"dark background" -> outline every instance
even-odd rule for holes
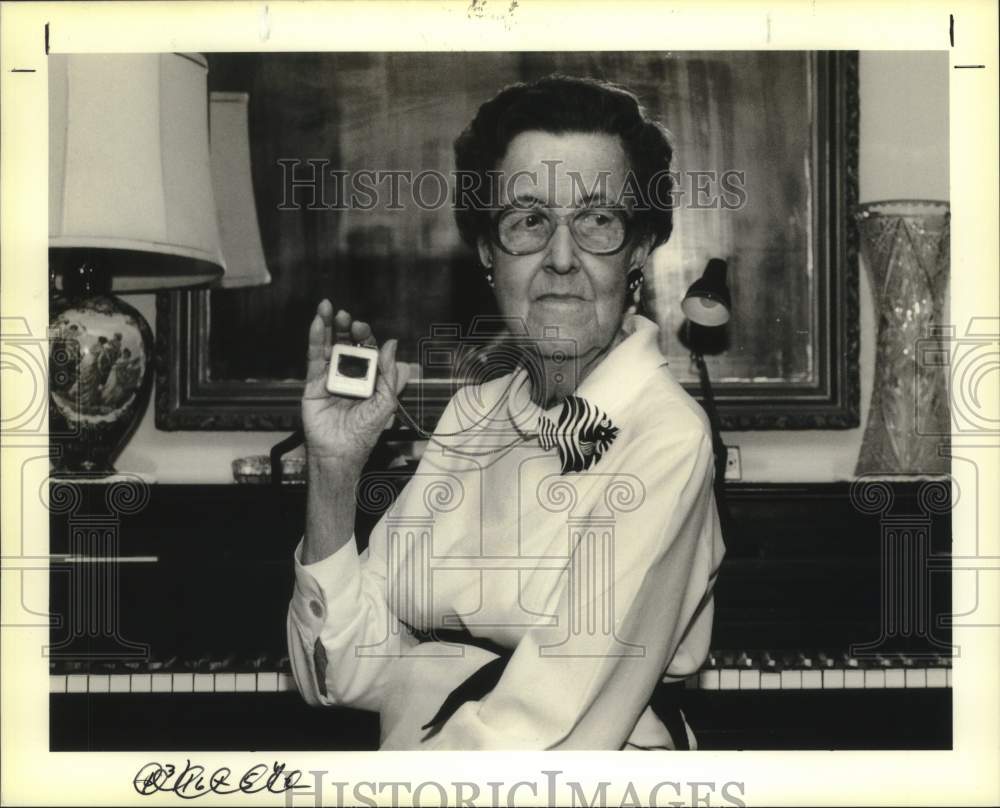
[[[458,323],[465,329],[475,315],[495,313],[494,303],[471,251],[460,242],[448,203],[433,211],[415,209],[404,187],[404,210],[277,210],[285,194],[285,173],[278,159],[306,160],[327,159],[332,170],[435,170],[451,176],[453,141],[483,103],[505,85],[555,72],[606,78],[635,92],[650,114],[671,129],[675,144],[675,171],[745,171],[748,202],[742,210],[677,210],[672,240],[647,267],[646,297],[663,328],[663,349],[680,381],[693,381],[685,349],[675,340],[682,294],[711,256],[728,259],[735,307],[727,353],[709,359],[715,379],[809,383],[815,379],[818,339],[814,308],[816,278],[808,247],[812,229],[808,172],[814,124],[809,103],[811,61],[802,52],[398,53],[209,54],[209,90],[247,91],[255,191],[263,245],[273,282],[264,288],[218,291],[211,294],[210,368],[214,380],[303,378],[303,336],[317,301],[324,296],[370,322],[380,337],[400,337],[400,359],[417,361],[417,342],[436,323]]]

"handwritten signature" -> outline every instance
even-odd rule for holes
[[[286,770],[286,765],[277,761],[268,766],[262,763],[254,766],[242,774],[236,782],[232,781],[235,776],[229,767],[219,767],[210,773],[202,766],[187,759],[183,769],[168,763],[150,762],[141,767],[133,780],[133,786],[140,795],[146,796],[162,792],[172,792],[183,799],[193,799],[207,794],[258,793],[264,791],[277,794],[297,788],[305,788],[297,785],[302,773],[298,769]]]

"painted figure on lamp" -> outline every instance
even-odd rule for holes
[[[65,314],[55,323],[50,364],[54,383],[52,393],[57,406],[68,417],[80,417],[94,422],[114,420],[121,409],[129,405],[138,392],[138,383],[145,366],[141,344],[133,336],[126,342],[120,330],[108,331],[116,326],[109,315],[98,311],[75,314],[73,323]],[[60,388],[58,380],[75,378],[67,389]]]
[[[112,305],[104,297],[82,298],[72,296],[54,299],[50,336],[50,417],[53,440],[61,448],[56,467],[79,461],[78,473],[111,468],[109,458],[117,454],[133,427],[131,420],[148,396],[151,379],[145,372],[150,363],[147,346],[153,341],[149,328],[121,304]],[[107,463],[88,458],[77,444],[85,443]],[[75,435],[76,441],[64,440]]]

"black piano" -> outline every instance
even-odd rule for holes
[[[51,571],[50,742],[52,751],[177,750],[366,750],[378,747],[378,715],[349,708],[308,708],[295,690],[285,648],[285,615],[292,584],[291,552],[303,532],[305,489],[294,485],[136,485],[126,482],[65,482],[50,486]],[[704,668],[686,683],[685,711],[703,749],[950,749],[952,744],[950,613],[951,490],[947,479],[808,484],[726,484],[726,559],[717,582],[713,651]],[[378,514],[361,512],[358,535],[366,536]]]

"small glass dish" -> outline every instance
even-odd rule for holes
[[[271,468],[269,455],[255,455],[236,459],[232,463],[233,476],[236,483],[245,484],[269,484],[271,480]],[[300,456],[282,457],[282,484],[305,484],[306,480],[305,465],[305,458]]]

